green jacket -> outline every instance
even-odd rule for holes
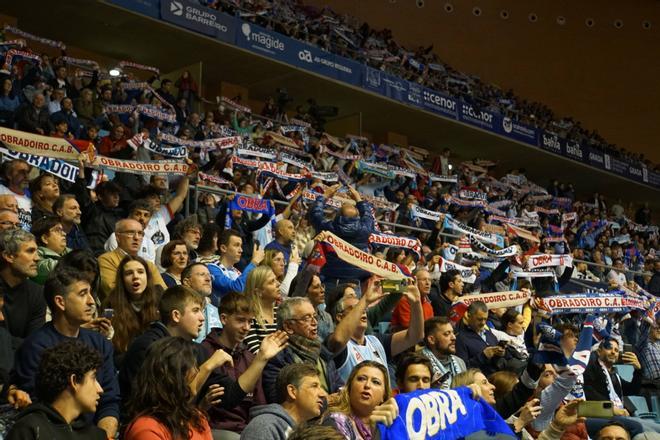
[[[31,280],[40,285],[43,285],[51,271],[55,268],[61,257],[72,251],[70,248],[66,248],[60,256],[48,247],[38,246],[38,254],[40,258],[37,265],[38,274]]]

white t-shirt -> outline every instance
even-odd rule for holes
[[[145,231],[145,240],[148,239],[152,242],[155,248],[164,245],[170,241],[170,235],[167,226],[172,220],[173,216],[169,209],[168,204],[163,204],[156,213],[154,213],[149,222]]]
[[[19,195],[15,193],[5,186],[0,184],[0,195],[12,195],[16,198],[18,206],[18,215],[21,226],[21,228],[30,232],[32,223],[31,220],[31,212],[32,206],[31,199],[24,195]]]

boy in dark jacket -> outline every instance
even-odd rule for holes
[[[96,412],[100,396],[103,391],[96,378],[96,371],[102,367],[102,357],[97,351],[80,341],[69,339],[43,352],[36,381],[39,402],[32,405],[19,415],[15,424],[9,432],[6,440],[34,440],[38,439],[61,440],[73,440],[77,439],[102,440],[107,438],[105,431],[81,418],[82,414]]]

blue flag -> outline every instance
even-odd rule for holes
[[[395,396],[399,409],[399,415],[390,427],[386,427],[382,424],[378,424],[382,440],[428,439],[435,440],[456,440],[481,431],[486,435],[494,436],[499,434],[512,439],[517,438],[507,424],[491,406],[481,399],[477,401],[471,397],[471,390],[465,386],[449,390],[439,390],[435,389],[419,390],[409,393]]]

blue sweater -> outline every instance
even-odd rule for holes
[[[12,382],[20,389],[25,391],[34,397],[35,393],[35,381],[43,351],[56,345],[64,340],[71,339],[59,333],[54,327],[52,322],[49,322],[24,340],[16,353],[14,369],[12,373]],[[113,360],[113,348],[110,342],[97,332],[81,328],[77,339],[95,349],[101,354],[103,361],[101,368],[97,372],[97,379],[103,390],[94,418],[96,423],[105,417],[112,417],[119,418],[120,395],[117,377]]]

